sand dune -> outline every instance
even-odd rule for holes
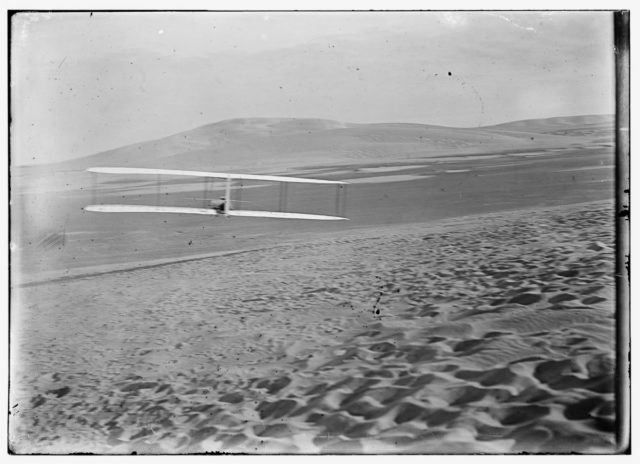
[[[317,119],[254,118],[225,120],[160,139],[127,146],[51,166],[47,170],[79,170],[96,164],[170,168],[217,170],[230,169],[274,170],[297,166],[384,160],[388,161],[455,153],[485,153],[489,151],[531,151],[537,148],[564,148],[572,144],[583,146],[596,141],[613,143],[613,115],[594,115],[519,121],[493,126],[470,128],[458,128],[421,124],[395,123],[379,124],[359,124]]]
[[[13,314],[10,443],[17,452],[174,453],[216,451],[259,453],[308,453],[399,452],[406,453],[612,452],[616,446],[614,250],[611,202],[489,214],[430,223],[410,224],[327,233],[312,240],[267,247],[253,252],[28,287],[21,291],[20,312]]]
[[[517,121],[486,127],[488,129],[503,129],[515,131],[538,133],[548,133],[560,135],[576,134],[581,133],[585,135],[590,133],[594,133],[606,130],[613,131],[615,121],[613,115],[584,115],[582,116],[558,117]]]

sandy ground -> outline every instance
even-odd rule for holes
[[[53,167],[11,169],[11,245],[10,444],[17,453],[192,453],[196,452],[311,453],[613,452],[616,448],[614,226],[613,118],[588,116],[517,122],[473,130],[402,124],[347,125],[315,120],[232,120]],[[91,165],[121,165],[297,175],[349,181],[346,214],[350,220],[337,223],[242,219],[226,220],[177,215],[112,215],[83,212],[83,207],[94,202],[201,206],[197,197],[218,198],[222,187],[182,178],[165,180],[159,190],[157,179],[99,178],[97,185],[83,169]],[[333,191],[291,185],[287,211],[335,215]],[[253,184],[232,195],[247,209],[275,210],[278,205],[278,187]]]
[[[174,453],[216,451],[259,453],[374,452],[431,453],[490,452],[612,452],[615,448],[615,306],[613,204],[607,200],[566,206],[547,206],[422,222],[331,231],[309,238],[238,254],[24,287],[14,293],[11,348],[10,441],[15,452]]]

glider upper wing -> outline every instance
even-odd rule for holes
[[[335,181],[279,176],[258,175],[244,174],[235,174],[211,172],[160,169],[140,168],[114,167],[93,167],[86,170],[90,172],[112,174],[132,174],[155,175],[169,175],[184,176],[207,177],[227,179],[256,180],[280,182],[320,184],[344,184],[347,182]]]

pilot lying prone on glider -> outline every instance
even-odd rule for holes
[[[225,197],[220,197],[221,202],[216,204],[215,200],[211,200],[210,204],[211,208],[221,214],[225,214],[225,205],[226,201]]]

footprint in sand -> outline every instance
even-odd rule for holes
[[[549,303],[555,304],[570,301],[576,300],[577,299],[576,295],[569,293],[560,293],[548,299]]]
[[[457,353],[461,353],[463,355],[468,355],[476,353],[482,350],[486,344],[486,340],[482,339],[471,339],[467,340],[464,340],[457,343],[453,346],[453,351]]]
[[[579,271],[574,269],[571,269],[563,271],[558,271],[557,274],[558,275],[562,277],[565,277],[570,278],[575,277],[579,275]]]
[[[573,375],[575,373],[584,375],[580,366],[572,360],[563,360],[559,361],[546,361],[537,365],[534,371],[534,375],[539,381],[548,385],[551,389],[558,390],[565,390],[577,388],[585,389],[599,393],[613,393],[615,385],[613,373],[606,373],[585,378],[581,376]]]
[[[456,378],[475,381],[483,386],[508,385],[512,384],[517,377],[507,366],[502,368],[499,368],[482,371],[464,370],[459,370],[454,374]]]
[[[257,410],[259,413],[261,419],[268,419],[266,418],[277,419],[289,415],[292,411],[298,407],[298,402],[292,399],[283,399],[273,402],[265,401],[259,404]]]
[[[581,302],[586,305],[591,305],[607,301],[607,298],[605,298],[597,296],[592,296],[590,297],[584,298]]]
[[[599,396],[592,396],[573,403],[567,406],[564,411],[564,416],[570,420],[581,420],[591,418],[591,412],[598,407],[604,404],[605,400]]]
[[[540,294],[528,293],[522,293],[517,295],[509,300],[509,303],[514,303],[524,305],[531,305],[538,302],[542,300],[542,296]]]
[[[534,405],[528,405],[524,406],[515,406],[507,408],[502,412],[502,416],[499,420],[502,425],[515,425],[533,421],[548,415],[550,412],[550,408],[546,406]]]

